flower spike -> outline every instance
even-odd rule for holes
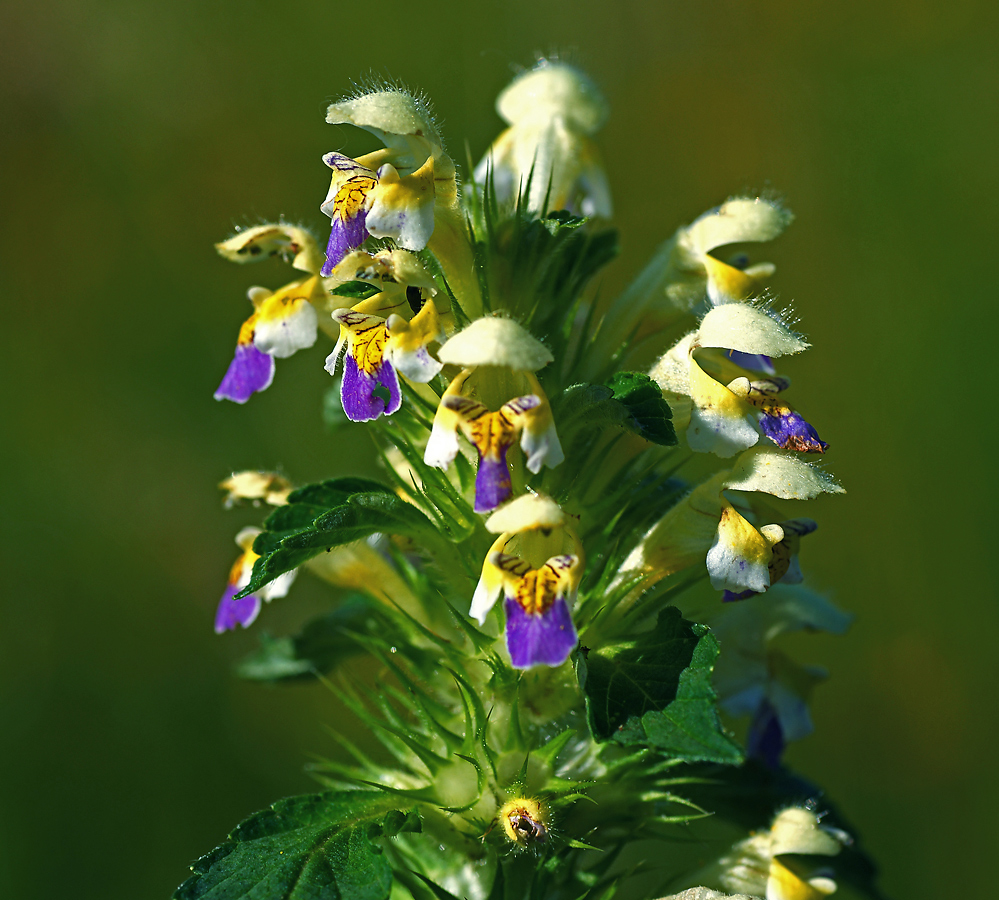
[[[426,101],[395,84],[371,84],[327,108],[327,122],[364,129],[374,150],[352,159],[338,149],[321,157],[331,179],[320,209],[330,219],[329,241],[317,243],[304,229],[277,221],[244,230],[217,245],[220,255],[238,263],[279,257],[298,270],[279,289],[251,288],[235,355],[216,396],[242,402],[271,383],[277,361],[330,337],[325,367],[336,387],[323,393],[322,417],[341,447],[364,439],[342,421],[371,422],[372,458],[383,477],[336,472],[299,487],[273,471],[237,471],[222,484],[226,505],[257,510],[264,530],[246,529],[214,620],[218,633],[246,627],[305,570],[332,589],[329,605],[294,634],[268,639],[238,669],[245,678],[272,681],[320,677],[382,746],[377,755],[343,735],[343,753],[317,764],[322,792],[283,800],[237,827],[226,844],[202,858],[176,896],[209,896],[251,880],[264,895],[281,888],[315,848],[317,827],[351,851],[325,853],[312,881],[342,895],[374,878],[385,897],[418,890],[439,896],[670,895],[668,900],[821,900],[836,888],[834,859],[848,839],[814,812],[815,790],[783,768],[784,747],[813,729],[808,700],[825,672],[787,656],[779,644],[790,631],[842,633],[851,617],[801,585],[800,542],[817,527],[783,502],[843,491],[815,460],[828,446],[789,402],[791,382],[776,371],[782,359],[810,346],[763,287],[774,266],[751,263],[742,245],[774,239],[792,218],[777,202],[738,196],[676,231],[623,293],[607,298],[599,274],[619,250],[608,184],[595,144],[608,110],[592,81],[561,60],[543,60],[511,82],[496,104],[505,125],[462,190]],[[851,851],[841,870],[851,896],[877,897],[862,856]],[[634,870],[646,847],[669,854],[656,873]],[[676,842],[674,826],[704,816],[715,823]],[[266,852],[275,821],[283,851]],[[742,717],[742,739],[729,731],[730,717]]]

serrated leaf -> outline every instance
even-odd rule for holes
[[[334,610],[307,623],[297,635],[277,638],[264,634],[260,637],[261,647],[239,663],[236,670],[239,676],[248,680],[275,682],[310,678],[329,671],[340,662],[362,651],[355,635],[377,634],[381,638],[394,642],[406,640],[380,607],[356,595]]]
[[[174,900],[379,900],[386,900],[391,889],[392,872],[375,838],[421,829],[417,813],[397,810],[398,799],[380,791],[331,791],[285,799],[243,821],[230,835],[227,841],[192,865],[193,875],[176,890]]]
[[[641,372],[616,372],[606,383],[613,393],[614,399],[625,406],[629,415],[628,425],[637,433],[650,442],[667,446],[677,444],[677,438],[671,421],[672,411],[663,397],[661,389],[650,377]]]
[[[382,292],[382,287],[365,281],[350,281],[337,286],[330,291],[332,295],[348,299],[363,300]]]
[[[351,495],[364,492],[394,494],[390,487],[371,479],[350,476],[335,478],[296,489],[288,497],[289,504],[306,503],[321,505],[331,508],[347,501]]]
[[[439,540],[439,532],[424,513],[380,484],[362,479],[336,479],[295,491],[289,498],[289,504],[276,510],[265,523],[266,530],[255,539],[254,550],[261,555],[254,565],[249,583],[237,594],[237,598],[247,596],[282,574],[333,548],[380,533],[408,536],[425,543]],[[351,488],[362,488],[363,493],[351,493]],[[339,502],[331,508],[323,504]]]
[[[736,764],[744,758],[741,749],[724,731],[719,720],[711,676],[718,649],[717,639],[704,627],[685,621],[674,606],[662,610],[654,628],[636,638],[577,658],[577,670],[585,696],[588,721],[593,737],[598,740],[613,739],[621,744],[650,746],[684,761],[707,761]]]
[[[641,373],[623,372],[617,374],[606,384],[579,384],[570,386],[559,399],[556,412],[559,419],[560,434],[565,433],[570,444],[575,433],[591,435],[600,427],[615,426],[632,431],[651,443],[667,446],[676,444],[677,440],[671,421],[672,414],[657,385]]]

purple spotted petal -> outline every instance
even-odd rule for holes
[[[219,634],[229,630],[234,630],[237,624],[247,627],[256,619],[261,607],[261,601],[258,596],[251,594],[239,600],[233,599],[235,594],[241,589],[238,585],[229,585],[226,590],[218,606],[215,621],[215,632]]]
[[[259,350],[251,344],[238,344],[234,356],[222,381],[214,396],[216,400],[227,399],[243,405],[253,393],[265,390],[272,383],[275,365],[273,357]]]
[[[506,625],[506,642],[514,668],[525,669],[540,665],[557,666],[565,662],[579,641],[565,598],[558,597],[546,613],[528,615],[516,600],[508,597],[505,601]]]
[[[769,768],[775,770],[780,767],[780,761],[785,745],[783,731],[776,710],[765,698],[754,715],[747,733],[747,755],[760,761]]]
[[[488,456],[480,458],[476,478],[474,511],[478,513],[490,512],[495,509],[508,499],[511,493],[511,480],[508,465],[506,459],[506,449],[503,449],[498,459]]]
[[[757,595],[758,592],[750,590],[746,590],[739,592],[733,592],[728,590],[724,590],[722,598],[722,602],[732,602],[744,600]]]
[[[358,422],[373,420],[383,414],[392,414],[400,408],[402,400],[398,376],[393,366],[387,360],[383,360],[380,366],[372,376],[361,371],[353,357],[347,353],[344,359],[344,373],[341,385],[341,398],[344,411],[350,420]],[[375,391],[380,388],[378,392],[381,396],[376,395]]]
[[[336,265],[350,252],[363,244],[368,235],[365,223],[367,213],[366,209],[360,209],[356,215],[343,221],[337,214],[332,217],[332,223],[331,232],[326,251],[326,259],[321,271],[322,276],[329,276]]]
[[[797,413],[785,407],[777,407],[773,411],[765,410],[760,422],[763,433],[781,448],[803,452],[824,453],[829,445],[820,439],[814,428]]]
[[[765,373],[773,376],[776,372],[771,357],[761,354],[752,354],[734,350],[728,352],[729,357],[733,362],[741,367],[752,371]]]

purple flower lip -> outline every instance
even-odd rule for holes
[[[760,426],[764,434],[781,448],[806,453],[824,453],[828,448],[828,444],[820,439],[816,431],[802,416],[786,407],[776,410],[776,416],[765,409],[765,415],[761,417]]]
[[[327,277],[331,274],[334,268],[347,254],[363,245],[368,233],[365,224],[367,213],[366,209],[360,209],[356,215],[345,220],[341,220],[338,215],[333,217],[330,236],[326,251],[326,259],[321,271],[322,276]]]
[[[508,499],[512,491],[511,482],[506,456],[507,449],[503,448],[498,459],[488,456],[480,457],[476,478],[474,511],[478,513],[490,512],[498,507]]]
[[[558,666],[565,662],[579,641],[565,598],[560,596],[544,613],[534,614],[526,612],[514,598],[507,597],[504,605],[506,616],[506,641],[512,664],[515,668],[524,669],[539,665]]]
[[[381,414],[391,415],[401,407],[402,399],[398,376],[392,364],[383,359],[379,367],[370,375],[360,370],[355,359],[347,353],[344,360],[344,373],[341,385],[341,399],[344,412],[350,420],[357,422],[369,421],[378,418]]]
[[[265,390],[273,380],[275,365],[273,357],[259,350],[251,344],[237,344],[234,356],[219,387],[213,396],[217,400],[227,399],[240,404],[246,403],[253,393]]]
[[[776,372],[771,357],[763,354],[752,354],[734,350],[728,350],[728,356],[733,362],[743,368],[764,373],[773,376]]]
[[[215,621],[215,632],[219,634],[235,629],[237,624],[246,629],[256,619],[261,607],[261,601],[258,596],[251,594],[239,600],[234,600],[234,595],[242,588],[237,584],[230,584],[223,595],[218,606]]]
[[[785,748],[784,735],[777,712],[767,699],[763,699],[750,724],[746,739],[747,756],[758,760],[771,770],[776,770],[780,767],[781,757]]]

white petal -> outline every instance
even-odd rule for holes
[[[813,811],[799,807],[791,807],[781,812],[776,818],[771,828],[771,855],[776,856],[787,854],[799,854],[833,856],[838,854],[842,848],[841,840],[820,825],[818,817]]]
[[[434,226],[434,195],[431,193],[419,202],[408,202],[404,205],[387,201],[383,193],[376,191],[374,200],[365,220],[365,226],[371,235],[382,238],[392,238],[399,246],[408,250],[417,251],[425,248],[433,232]]]
[[[415,136],[424,137],[440,148],[441,141],[428,106],[421,100],[401,90],[383,90],[370,92],[332,104],[328,107],[326,122],[333,124],[352,124],[373,133],[391,147],[407,148],[406,142],[396,136]]]
[[[759,532],[729,504],[725,502],[714,541],[706,557],[706,563],[712,587],[717,590],[765,592],[770,585],[768,566],[772,558],[771,541]]]
[[[486,530],[494,534],[509,533],[517,533],[534,529],[551,529],[561,526],[565,521],[565,515],[560,506],[547,496],[538,494],[524,494],[502,506],[485,521]]]
[[[585,74],[571,66],[557,61],[541,60],[535,68],[520,75],[500,93],[496,105],[497,111],[504,120],[512,124],[535,118],[546,120],[557,116],[565,118],[573,127],[590,134],[596,132],[605,121],[608,111],[606,102],[594,84]]]
[[[263,600],[268,601],[286,596],[297,575],[297,569],[294,569],[279,576],[256,592]]]
[[[288,315],[279,318],[265,319],[261,317],[256,324],[253,343],[256,348],[277,358],[287,358],[299,350],[311,347],[315,344],[318,332],[318,318],[313,305],[305,300],[296,304],[295,309]]]
[[[459,452],[459,448],[457,431],[453,428],[440,425],[435,421],[424,454],[424,461],[427,465],[442,469],[446,469],[454,460]]]
[[[733,243],[769,241],[780,235],[793,219],[793,215],[776,204],[759,198],[735,198],[697,219],[687,230],[688,240],[693,249],[700,254],[704,254],[715,248]]]
[[[783,499],[811,499],[822,493],[845,493],[844,489],[839,485],[824,471],[802,460],[793,453],[762,445],[746,451],[736,462],[725,484],[726,489],[753,492],[764,492]]]
[[[432,380],[443,368],[443,364],[432,358],[425,347],[421,347],[414,351],[407,351],[395,350],[391,355],[391,362],[400,373],[410,380],[419,383],[426,383]]]
[[[690,358],[688,374],[692,406],[686,435],[689,446],[696,452],[709,452],[725,459],[756,445],[760,437],[756,414],[750,405],[702,370],[695,359]]]
[[[554,468],[563,462],[565,458],[557,433],[554,422],[550,422],[547,428],[540,433],[535,433],[529,426],[524,428],[521,434],[521,447],[526,457],[526,466],[532,473],[537,474],[543,466]]]
[[[580,212],[587,217],[611,218],[613,214],[613,208],[608,177],[602,165],[597,162],[593,162],[583,168],[578,180],[577,189],[582,198]]]
[[[333,377],[336,373],[336,369],[343,349],[346,342],[346,338],[341,328],[341,334],[333,350],[326,359],[324,367],[327,372]]]
[[[471,367],[487,365],[505,366],[517,371],[533,372],[552,362],[554,358],[551,352],[522,326],[511,319],[491,316],[487,316],[474,321],[463,330],[450,338],[440,349],[437,356],[443,363]]]
[[[809,344],[782,323],[759,307],[743,303],[725,303],[711,309],[703,319],[697,333],[697,341],[701,347],[715,347],[740,351],[745,353],[778,356],[800,352],[808,348]]]
[[[484,625],[488,614],[502,591],[502,585],[501,580],[491,586],[487,585],[484,574],[479,580],[476,586],[469,611],[469,616],[476,619],[480,625]]]

